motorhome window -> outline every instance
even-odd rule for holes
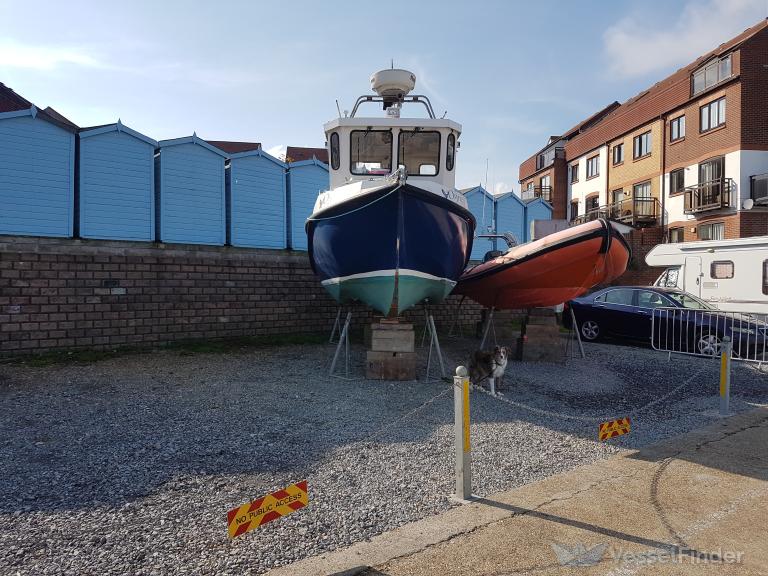
[[[763,294],[768,295],[768,260],[764,260],[763,263],[763,291],[762,289]]]
[[[633,294],[633,290],[623,289],[615,289],[617,290],[612,290],[606,293],[605,303],[624,305],[628,306],[632,305]]]
[[[730,279],[734,277],[734,261],[715,261],[711,263],[710,272],[710,276],[714,279]]]
[[[398,141],[398,164],[406,169],[407,175],[433,176],[438,173],[440,154],[440,133],[436,131],[400,131]]]
[[[455,138],[454,134],[449,134],[447,141],[446,162],[446,169],[449,171],[453,170],[455,161]]]
[[[391,173],[392,159],[392,131],[370,130],[355,130],[350,133],[351,165],[351,173],[357,175],[384,175]]]
[[[333,170],[338,170],[340,166],[339,134],[336,132],[332,132],[330,139],[330,146],[331,166]]]
[[[671,267],[666,269],[655,283],[656,286],[665,287],[677,287],[677,282],[678,282],[680,267]]]

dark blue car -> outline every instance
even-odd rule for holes
[[[606,337],[634,340],[650,343],[653,337],[654,348],[697,354],[712,355],[720,353],[723,336],[731,337],[735,355],[743,357],[761,357],[768,349],[767,335],[768,324],[752,317],[718,311],[696,297],[677,289],[646,286],[640,287],[616,286],[603,289],[573,300],[567,304],[573,311],[582,338],[591,342]],[[566,308],[564,316],[566,323],[570,324],[570,314]]]

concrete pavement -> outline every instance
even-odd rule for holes
[[[269,573],[274,576],[301,576],[335,574],[375,576],[446,575],[563,574],[627,576],[638,574],[700,574],[703,569],[718,574],[768,575],[768,409],[760,409],[722,421],[710,427],[626,455],[615,457],[478,501],[402,527],[346,549],[304,560]]]

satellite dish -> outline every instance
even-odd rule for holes
[[[743,209],[748,210],[752,209],[754,206],[754,200],[750,198],[748,198],[743,200],[742,205]]]

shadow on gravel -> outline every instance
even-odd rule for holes
[[[0,502],[0,513],[117,505],[150,495],[159,487],[178,492],[205,481],[211,490],[226,486],[232,476],[262,474],[299,478],[331,452],[382,430],[374,441],[381,444],[422,443],[440,428],[453,425],[453,404],[449,393],[406,420],[400,418],[450,386],[444,382],[384,382],[330,379],[326,372],[332,346],[296,346],[228,356],[205,355],[181,356],[170,353],[138,355],[82,366],[34,368],[5,366],[0,384]],[[555,413],[619,417],[671,390],[691,374],[699,358],[669,363],[653,351],[590,345],[587,359],[556,365],[510,363],[503,392],[511,400]],[[555,431],[597,441],[597,423],[570,420],[510,406],[478,392],[472,396],[472,422],[479,425],[522,421]],[[765,379],[747,378],[736,374],[733,393],[743,399],[766,399]],[[473,339],[444,342],[450,374],[456,364],[465,362],[476,343]],[[700,403],[709,401],[715,382],[689,387],[679,395]],[[675,412],[663,404],[654,409],[655,418],[674,419]],[[362,374],[362,348],[356,348],[352,374]],[[618,445],[632,447],[634,435],[614,440]]]

